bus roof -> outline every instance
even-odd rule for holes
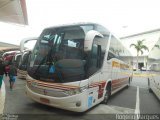
[[[67,24],[63,24],[50,27],[44,29],[44,30],[47,29],[51,29],[55,28],[62,27],[74,26],[87,25],[100,25],[100,24],[88,22],[88,23],[83,22],[85,23],[81,22],[83,23],[79,23]]]

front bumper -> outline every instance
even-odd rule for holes
[[[38,102],[49,106],[53,106],[54,107],[63,109],[76,112],[83,112],[87,110],[88,109],[90,109],[87,106],[87,101],[88,97],[87,96],[87,92],[83,92],[79,94],[74,95],[65,97],[53,97],[45,95],[39,94],[38,94],[34,92],[26,86],[26,92],[27,96],[34,100],[35,101],[37,101]]]
[[[18,78],[26,79],[27,73],[27,71],[19,70],[17,70],[17,74]]]

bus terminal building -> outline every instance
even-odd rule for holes
[[[139,54],[139,58],[138,60],[139,68],[144,67],[148,69],[149,69],[150,66],[147,60],[148,56],[148,55],[151,50],[157,42],[158,41],[160,40],[160,29],[156,29],[154,30],[148,31],[136,34],[123,37],[120,38],[122,43],[128,48],[126,49],[129,49],[133,56],[133,67],[137,66],[136,65],[137,59],[137,52],[135,48],[134,47],[130,47],[131,44],[136,44],[138,40],[145,40],[144,42],[144,46],[145,45],[148,47],[149,51],[148,53],[148,51],[144,51],[143,49],[143,53],[142,56],[140,52]],[[131,56],[128,56],[128,60],[130,57]]]

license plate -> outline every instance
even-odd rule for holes
[[[44,98],[40,98],[40,100],[41,102],[49,104],[50,102],[48,99]]]

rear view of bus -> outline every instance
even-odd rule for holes
[[[111,81],[112,73],[112,62],[108,62],[107,58],[112,34],[108,30],[101,26],[96,24],[77,24],[73,25],[70,25],[53,27],[45,29],[40,36],[30,56],[30,60],[27,71],[28,73],[27,80],[26,93],[29,97],[38,102],[44,104],[55,107],[72,111],[81,112],[86,111],[86,110],[103,101],[106,95],[106,91],[107,81]],[[127,66],[121,63],[123,68]],[[119,63],[120,61],[114,63],[114,65]],[[118,71],[120,67],[118,68],[114,68]]]

